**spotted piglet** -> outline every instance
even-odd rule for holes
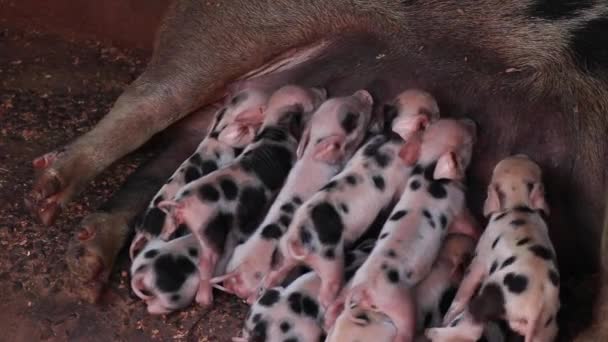
[[[296,159],[296,149],[305,124],[319,105],[325,100],[325,90],[307,89],[296,86],[288,85],[277,90],[268,101],[263,125],[254,140],[236,160],[233,164],[186,185],[175,196],[173,200],[160,202],[158,206],[170,214],[176,225],[185,224],[198,239],[202,250],[199,257],[200,286],[195,300],[200,304],[207,307],[213,300],[210,280],[216,272],[216,266],[220,257],[230,255],[237,244],[245,240],[256,228],[271,202],[283,184]]]
[[[320,106],[311,119],[300,142],[298,149],[298,160],[290,173],[284,185],[263,221],[252,236],[244,244],[237,246],[227,268],[227,274],[211,281],[213,282],[222,281],[226,289],[251,303],[257,293],[263,277],[270,271],[272,256],[278,241],[287,228],[295,211],[299,206],[339,172],[363,141],[371,116],[373,101],[371,96],[366,90],[360,90],[349,96],[329,99]]]
[[[542,214],[549,215],[549,209],[544,197],[544,187],[542,183],[542,172],[539,166],[525,155],[514,155],[499,162],[495,167],[484,208],[484,215],[489,216],[489,222],[476,249],[476,255],[471,264],[469,272],[463,281],[444,320],[445,327],[427,330],[427,336],[434,341],[447,341],[455,339],[476,339],[480,334],[482,324],[488,320],[505,319],[511,329],[525,337],[525,341],[554,341],[558,332],[556,317],[560,307],[559,294],[559,276],[555,252],[548,234],[548,229]]]
[[[283,341],[314,342],[323,341],[325,335],[322,322],[324,311],[318,301],[318,297],[321,285],[321,279],[312,271],[300,276],[285,288],[275,287],[264,290],[251,307],[241,337],[234,338],[233,341]],[[345,253],[346,264],[345,271],[345,278],[351,277],[369,254],[374,244],[374,240],[366,240]]]
[[[194,152],[187,160],[183,162],[153,198],[148,207],[135,227],[136,233],[129,250],[131,261],[144,246],[148,240],[159,237],[165,240],[188,233],[187,227],[182,227],[173,235],[167,234],[176,230],[172,227],[173,221],[167,218],[166,213],[157,207],[157,204],[164,200],[171,199],[182,186],[208,174],[231,163],[252,140],[263,121],[263,111],[268,99],[268,94],[255,88],[251,88],[242,90],[228,98],[224,106],[216,113],[210,130]]]
[[[135,259],[131,267],[131,287],[136,295],[147,303],[148,312],[152,314],[164,314],[188,306],[192,301],[197,291],[199,282],[199,275],[197,266],[199,249],[197,240],[193,235],[189,234],[166,242],[160,239],[151,240]]]
[[[406,153],[418,156],[418,164],[413,169],[406,188],[382,230],[375,248],[370,256],[358,271],[345,297],[346,308],[361,307],[381,312],[387,315],[396,326],[398,332],[395,341],[411,341],[415,331],[415,305],[411,292],[413,287],[429,274],[448,230],[475,235],[475,229],[466,209],[464,189],[462,182],[471,157],[473,145],[476,139],[476,129],[474,123],[469,120],[442,119],[430,125],[420,138],[408,141],[405,146]]]
[[[322,285],[320,301],[326,309],[342,286],[343,251],[361,237],[379,214],[391,206],[401,193],[410,170],[415,162],[415,155],[410,153],[403,154],[404,138],[408,139],[426,127],[425,123],[438,117],[438,112],[429,118],[427,113],[410,114],[408,106],[418,105],[417,101],[412,101],[406,106],[402,106],[399,113],[393,122],[411,122],[407,127],[413,131],[389,132],[374,136],[356,152],[345,168],[297,210],[287,232],[281,239],[279,245],[280,263],[267,277],[264,283],[266,287],[277,285],[297,265],[304,264],[315,270],[322,279]],[[432,106],[419,106],[426,108]]]
[[[463,275],[462,270],[468,265],[475,247],[475,240],[469,236],[460,234],[449,234],[445,241],[429,275],[417,285],[414,290],[417,312],[416,316],[417,332],[423,332],[423,327],[440,326],[443,316],[447,311]],[[366,310],[358,306],[349,311],[344,311],[335,319],[329,317],[332,313],[326,314],[326,324],[330,326],[327,342],[353,342],[359,340],[372,340],[376,342],[390,342],[394,340],[397,332],[395,327],[389,317],[382,313],[371,310]],[[424,341],[424,336],[417,336],[416,341]],[[348,289],[348,285],[344,288]]]

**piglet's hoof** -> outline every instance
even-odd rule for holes
[[[78,282],[83,286],[79,294],[83,299],[93,303],[97,302],[109,278],[116,257],[125,238],[120,235],[126,233],[127,225],[117,216],[106,213],[94,213],[85,218],[81,224],[81,228],[69,244],[66,259],[69,270]]]
[[[196,295],[196,301],[201,307],[206,308],[210,307],[212,305],[213,301],[213,294],[211,285],[208,280],[202,280],[199,286],[199,288]]]

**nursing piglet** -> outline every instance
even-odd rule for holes
[[[164,314],[188,306],[192,301],[197,291],[199,283],[198,260],[199,248],[197,239],[192,234],[174,239],[168,242],[158,239],[151,240],[135,258],[130,269],[131,277],[131,287],[135,294],[146,302],[148,312],[152,314]]]
[[[516,333],[525,336],[525,342],[537,342],[554,341],[558,332],[556,317],[560,307],[559,294],[559,276],[555,252],[548,234],[548,229],[542,214],[549,214],[549,209],[544,197],[541,168],[525,155],[515,155],[502,160],[495,167],[484,208],[484,213],[490,220],[476,249],[476,254],[466,275],[444,320],[445,327],[429,329],[426,334],[432,341],[473,340],[479,338],[484,321],[504,319]]]
[[[313,272],[308,272],[295,280],[285,288],[275,287],[264,290],[261,295],[251,306],[241,337],[234,338],[233,341],[285,341],[314,342],[323,341],[325,335],[322,324],[324,309],[318,302],[318,298],[322,280]],[[346,252],[345,278],[353,275],[358,267],[363,263],[373,247],[374,240],[365,240],[354,249]]]
[[[226,104],[216,113],[210,129],[195,151],[187,160],[183,162],[153,198],[148,207],[135,227],[136,234],[130,246],[129,252],[131,261],[150,239],[160,237],[165,240],[188,233],[187,227],[182,227],[172,236],[166,232],[173,232],[177,229],[171,226],[174,222],[167,218],[167,214],[156,206],[163,200],[171,199],[181,187],[231,163],[252,140],[263,121],[263,111],[268,99],[268,94],[255,88],[250,88],[241,91],[228,98]]]
[[[414,288],[413,293],[416,300],[416,333],[424,332],[424,329],[433,327],[440,326],[462,280],[465,268],[469,265],[475,248],[476,242],[472,237],[461,234],[449,234],[445,239],[440,251],[429,274]]]
[[[236,160],[233,164],[186,185],[175,196],[173,200],[159,203],[159,208],[167,211],[172,217],[176,225],[185,224],[197,238],[202,248],[199,258],[200,283],[196,301],[205,306],[210,305],[213,299],[210,280],[214,274],[217,262],[224,252],[229,256],[237,244],[246,240],[253,232],[263,217],[269,205],[282,186],[296,159],[296,149],[305,125],[313,113],[325,98],[325,90],[307,89],[289,84],[277,90],[268,101],[263,125],[254,140]]]
[[[415,330],[415,302],[411,292],[413,287],[429,274],[443,241],[448,230],[475,235],[475,229],[466,209],[464,189],[462,181],[471,157],[473,145],[476,138],[476,129],[473,121],[465,120],[442,119],[430,125],[420,139],[412,139],[405,144],[406,154],[412,153],[419,156],[418,163],[411,173],[407,186],[384,226],[372,254],[358,271],[346,296],[345,307],[350,308],[361,307],[386,314],[396,326],[398,331],[395,341],[412,341]]]
[[[362,142],[371,118],[373,101],[371,96],[366,90],[360,90],[349,96],[330,99],[323,103],[315,113],[305,131],[298,147],[298,160],[291,171],[284,185],[263,221],[252,236],[243,244],[237,246],[227,266],[227,274],[211,281],[214,282],[223,281],[223,286],[229,291],[251,303],[261,284],[262,278],[271,270],[271,260],[279,239],[287,229],[294,213],[301,205],[305,201],[340,171]]]
[[[413,136],[426,127],[426,123],[436,117],[429,118],[426,113],[412,115],[404,110],[405,119],[400,114],[392,121],[401,120],[412,123],[406,126],[414,131],[390,132],[374,136],[358,150],[342,171],[300,207],[296,213],[287,233],[281,238],[279,245],[280,251],[279,264],[268,276],[264,282],[267,287],[277,284],[297,265],[304,264],[312,268],[322,278],[322,285],[320,301],[326,309],[342,286],[343,257],[344,249],[361,237],[381,211],[387,209],[399,197],[411,168],[415,162],[415,156],[411,153],[403,155],[404,137]]]

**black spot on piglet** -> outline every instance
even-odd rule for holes
[[[217,170],[218,168],[218,166],[216,162],[212,160],[206,160],[202,162],[200,167],[201,169],[203,177],[204,176],[208,174]]]
[[[554,270],[550,269],[552,270],[549,270],[548,275],[551,282],[554,286],[558,287],[559,285],[560,278],[558,273]]]
[[[262,238],[267,239],[277,239],[281,237],[282,236],[282,232],[278,225],[274,224],[267,224],[263,229],[261,233]]]
[[[247,187],[242,190],[237,207],[237,217],[240,231],[248,235],[254,232],[265,209],[267,199],[264,190],[261,188]]]
[[[292,167],[293,160],[293,154],[290,150],[283,146],[277,145],[262,145],[250,151],[252,153],[243,155],[240,163],[245,171],[254,173],[264,184],[268,188],[272,191],[279,190]]]
[[[220,187],[223,193],[225,198],[230,201],[236,199],[238,192],[238,188],[236,184],[233,180],[229,179],[225,179],[220,182]]]
[[[142,226],[144,230],[154,236],[156,236],[160,234],[166,218],[166,213],[160,209],[155,207],[151,209],[146,213],[144,217]]]
[[[398,210],[391,216],[389,220],[391,221],[395,221],[399,220],[404,217],[407,213],[407,211],[405,210]]]
[[[524,275],[518,275],[514,273],[510,272],[505,275],[503,281],[504,285],[508,288],[509,291],[518,294],[523,292],[526,290],[528,283],[528,278]]]
[[[261,305],[269,307],[272,306],[278,302],[280,298],[280,293],[278,290],[272,289],[267,289],[259,300],[258,303]]]
[[[431,196],[436,199],[442,199],[447,197],[447,192],[444,186],[441,182],[435,181],[434,181],[430,183],[428,187],[428,191]]]
[[[266,342],[267,340],[267,322],[265,321],[260,321],[254,326],[253,330],[250,335],[250,342]]]
[[[186,170],[184,178],[186,183],[189,183],[201,177],[202,176],[198,169],[192,166],[189,166]]]
[[[144,257],[149,259],[153,258],[159,254],[159,251],[155,249],[152,249],[148,251],[144,254]]]
[[[332,205],[326,202],[322,202],[313,207],[311,211],[311,218],[318,236],[321,243],[327,245],[335,245],[340,241],[343,229],[343,224],[340,215]]]
[[[383,191],[385,187],[385,181],[383,177],[379,175],[376,175],[372,177],[372,179],[376,188],[381,191]]]
[[[314,319],[316,319],[319,312],[319,307],[315,300],[304,294],[297,292],[293,292],[295,293],[290,294],[287,300],[290,308],[293,312],[299,315],[304,315]]]
[[[204,231],[205,236],[211,244],[211,246],[215,251],[219,252],[223,251],[224,246],[227,235],[229,231],[232,226],[234,218],[232,214],[228,213],[224,213],[220,212],[217,216],[212,219],[207,226]]]
[[[213,187],[214,186],[210,184],[206,184],[202,186],[201,186],[198,191],[199,196],[202,201],[215,202],[219,200],[220,196],[220,194],[218,190]]]
[[[359,115],[356,113],[348,112],[342,120],[341,123],[342,128],[344,129],[347,134],[350,134],[357,126]]]
[[[189,275],[195,272],[196,268],[191,260],[184,256],[174,256],[170,254],[166,254],[157,258],[154,263],[154,269],[157,275],[156,282],[158,289],[164,292],[175,292],[179,290]]]
[[[553,254],[550,249],[541,245],[534,245],[530,247],[529,248],[529,249],[533,254],[542,259],[547,260],[552,260],[553,256]]]

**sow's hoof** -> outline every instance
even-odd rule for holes
[[[32,163],[37,175],[34,185],[30,193],[26,195],[25,203],[30,212],[36,217],[45,225],[49,225],[53,223],[60,212],[63,205],[69,201],[74,191],[75,186],[66,181],[69,178],[64,175],[58,161],[64,153],[63,151],[54,151],[37,158]]]
[[[70,241],[66,257],[66,262],[70,271],[78,282],[83,285],[79,294],[83,299],[93,303],[97,302],[110,276],[115,259],[124,241],[127,230],[127,223],[118,216],[107,213],[95,213],[88,216],[83,220],[81,229],[76,234],[75,238]]]

